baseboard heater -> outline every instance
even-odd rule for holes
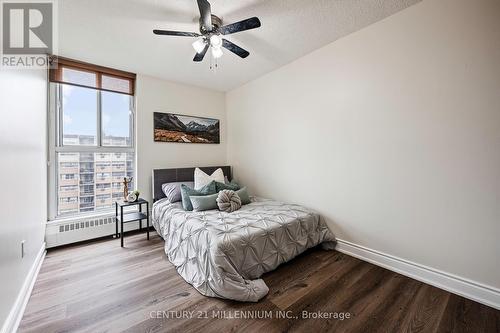
[[[115,217],[114,216],[104,216],[92,218],[85,218],[68,221],[55,221],[47,223],[46,232],[46,247],[50,248],[107,236],[113,235],[115,232]],[[139,230],[139,222],[131,222],[124,225],[124,232],[135,230]],[[146,225],[146,219],[142,223],[144,228]],[[119,231],[120,233],[120,225],[118,225]]]

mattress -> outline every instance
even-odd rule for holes
[[[152,223],[159,234],[165,241],[165,252],[181,276],[203,295],[241,301],[256,302],[267,294],[269,289],[260,277],[265,273],[273,270],[281,264],[290,260],[309,248],[322,244],[324,249],[334,249],[336,239],[318,213],[301,206],[253,197],[251,203],[232,213],[215,210],[200,212],[188,212],[183,210],[181,203],[170,203],[165,198],[153,204]]]

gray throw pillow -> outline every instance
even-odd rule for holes
[[[190,181],[186,181],[188,182],[174,182],[162,184],[162,190],[169,202],[172,203],[178,202],[182,200],[181,193],[181,185],[183,184],[188,186],[189,187],[194,188],[194,182]]]
[[[239,196],[241,200],[241,204],[243,205],[251,203],[251,201],[246,187],[244,187],[234,192]]]
[[[217,203],[217,201],[218,193],[215,194],[203,196],[189,196],[193,209],[193,211],[203,211],[207,210],[216,209],[218,208]]]
[[[192,211],[193,207],[191,201],[189,197],[192,196],[202,196],[209,195],[217,193],[216,188],[215,181],[213,181],[198,190],[195,190],[183,184],[181,186],[181,193],[182,203],[184,210],[188,211]]]

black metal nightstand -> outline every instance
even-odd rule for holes
[[[149,201],[140,198],[136,201],[132,202],[126,202],[122,200],[118,201],[115,201],[115,215],[116,231],[115,236],[121,238],[121,247],[125,246],[124,245],[124,224],[131,222],[139,221],[140,225],[140,230],[142,230],[142,220],[147,219],[147,225],[146,227],[147,231],[147,238],[149,241]],[[123,208],[126,207],[133,206],[135,205],[139,206],[139,211],[130,212],[124,213]],[[146,211],[144,214],[142,211],[142,204],[146,204]],[[120,235],[119,236],[118,229],[118,221],[121,225]],[[117,211],[120,206],[120,213]]]

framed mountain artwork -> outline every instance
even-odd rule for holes
[[[168,142],[191,143],[203,143],[220,144],[220,123],[218,119],[207,118],[167,113],[154,112],[154,142]]]

